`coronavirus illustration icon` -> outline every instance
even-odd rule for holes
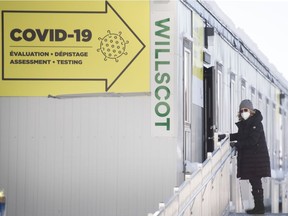
[[[129,54],[126,51],[126,46],[129,42],[130,41],[125,41],[122,36],[121,37],[122,32],[117,33],[119,34],[112,33],[108,29],[107,33],[109,33],[102,38],[101,37],[97,38],[101,41],[100,44],[100,48],[96,50],[99,52],[101,51],[104,56],[104,60],[107,61],[107,59],[114,59],[117,63],[119,60],[119,59],[123,54],[125,55]]]

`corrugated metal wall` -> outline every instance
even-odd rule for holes
[[[151,137],[150,124],[150,96],[135,96],[133,97],[102,97],[58,99],[39,97],[0,97],[0,188],[4,188],[7,196],[7,216],[72,216],[76,215],[91,216],[130,216],[144,215],[158,208],[158,202],[165,201],[172,193],[171,189],[176,185],[176,138],[157,138]]]

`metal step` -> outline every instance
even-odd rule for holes
[[[266,213],[263,215],[268,216],[288,216],[288,213]],[[251,214],[241,213],[229,213],[229,216],[247,216],[251,215]],[[259,216],[264,214],[253,214],[254,215],[259,215]]]
[[[258,215],[259,216],[263,215],[268,216],[288,216],[288,213],[271,213],[271,206],[265,206],[265,214],[254,214],[251,216],[255,215],[254,216]],[[252,214],[242,213],[229,212],[229,215],[227,216],[248,216]],[[282,203],[279,203],[279,210],[282,211]]]

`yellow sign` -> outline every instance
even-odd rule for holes
[[[27,96],[57,94],[89,93],[110,91],[111,92],[149,92],[149,82],[150,78],[149,71],[149,1],[103,1],[79,2],[16,2],[0,1],[1,15],[1,37],[2,45],[1,54],[2,78],[0,84],[0,96]]]
[[[193,13],[193,39],[194,37],[193,46],[193,56],[194,54],[193,63],[193,75],[197,77],[199,79],[203,81],[203,57],[204,37],[204,28],[203,21],[201,17],[195,13]]]

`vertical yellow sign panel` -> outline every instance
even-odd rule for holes
[[[197,77],[198,79],[203,80],[203,57],[204,37],[204,26],[203,21],[201,17],[195,13],[193,13],[193,36],[194,40],[193,47],[193,71],[193,75]]]
[[[63,94],[108,92],[150,92],[149,78],[149,1],[126,1],[52,2],[16,2],[0,1],[1,15],[1,68],[2,76],[0,82],[0,96],[38,96],[52,94]]]
[[[204,26],[203,21],[201,17],[195,13],[193,13],[193,78],[192,95],[193,93],[192,100],[193,104],[197,105],[203,108],[204,106],[203,102],[204,100],[204,96],[203,81],[204,77],[203,66],[203,58],[204,36]]]

